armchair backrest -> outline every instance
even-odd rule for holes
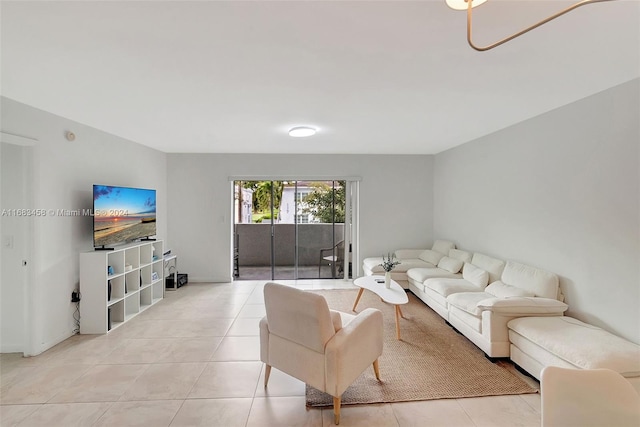
[[[270,333],[299,344],[319,353],[324,353],[325,344],[335,333],[329,309],[326,300],[320,295],[276,283],[270,282],[264,286],[264,294],[267,319]]]

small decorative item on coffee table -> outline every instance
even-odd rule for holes
[[[391,272],[395,267],[397,265],[401,263],[395,258],[395,254],[388,253],[387,258],[383,257],[383,263],[378,265],[384,268],[385,274],[385,287],[389,290],[391,283]]]

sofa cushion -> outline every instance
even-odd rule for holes
[[[420,253],[424,251],[424,249],[397,249],[396,251],[395,249],[395,254],[396,258],[401,261],[404,259],[415,259],[419,258]]]
[[[528,290],[505,284],[501,281],[497,281],[492,283],[485,288],[485,292],[499,298],[514,297],[532,297],[536,295],[532,292],[528,291]]]
[[[445,255],[445,254],[432,250],[428,249],[424,251],[419,255],[420,259],[429,263],[433,265],[434,266],[436,266],[439,262]]]
[[[465,292],[481,292],[482,289],[469,281],[461,279],[445,278],[432,278],[426,280],[424,283],[425,288],[429,289],[446,298],[448,296],[454,293]]]
[[[558,292],[559,284],[557,275],[553,273],[515,262],[511,261],[507,261],[501,280],[503,283],[533,292],[535,296],[558,299]]]
[[[460,260],[464,263],[470,262],[472,258],[472,254],[470,252],[457,249],[450,249],[448,253],[448,257]]]
[[[452,273],[443,269],[437,268],[413,268],[407,271],[407,276],[415,282],[418,283],[424,283],[425,280],[432,278],[460,278],[462,274],[458,273]]]
[[[454,249],[456,245],[452,242],[444,240],[437,240],[433,243],[432,250],[433,250],[440,253],[444,255],[448,254],[450,249]]]
[[[470,263],[465,263],[462,270],[462,275],[465,280],[482,289],[486,287],[488,283],[489,277],[488,272]]]
[[[568,305],[555,299],[535,297],[512,297],[500,298],[492,297],[478,302],[478,308],[483,311],[491,311],[495,313],[521,316],[550,315],[561,315],[568,309]]]
[[[403,273],[412,268],[435,268],[435,265],[426,262],[420,259],[402,259],[400,264],[396,265],[393,270],[394,273],[402,272]],[[384,274],[384,270],[380,265],[383,261],[381,257],[379,258],[364,258],[363,263],[364,267],[367,268],[376,274]]]
[[[587,324],[571,317],[559,316],[557,317],[530,317],[520,318],[509,321],[508,327],[519,334],[557,357],[582,369],[591,369],[606,368],[611,369],[628,378],[640,376],[640,346],[592,325]]]
[[[500,280],[505,267],[505,261],[490,257],[486,255],[479,253],[474,253],[472,259],[470,263],[488,272],[489,276],[489,280],[488,283],[491,283],[497,280]]]
[[[461,292],[452,294],[447,297],[447,302],[461,310],[476,316],[480,316],[482,311],[478,306],[478,303],[489,298],[494,298],[492,295],[484,292]]]
[[[463,261],[458,259],[447,257],[449,256],[443,256],[438,263],[438,268],[448,271],[452,273],[458,273],[461,269],[463,265]]]

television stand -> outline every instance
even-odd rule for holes
[[[105,247],[104,245],[99,247],[94,247],[94,250],[97,251],[111,251],[115,250],[115,248]]]
[[[144,242],[145,241],[156,241],[156,239],[154,238],[144,237],[146,238],[142,238],[138,241]]]

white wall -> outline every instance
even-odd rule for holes
[[[33,186],[32,191],[33,209],[90,209],[92,205],[92,183],[157,189],[158,238],[165,239],[167,230],[166,154],[3,97],[1,101],[2,131],[34,138],[39,140],[32,149]],[[61,217],[60,216],[33,217],[33,258],[30,263],[32,282],[30,286],[32,298],[30,311],[32,323],[30,352],[37,354],[70,336],[75,326],[73,319],[75,305],[70,302],[71,292],[79,286],[79,252],[92,250],[92,217]],[[67,129],[76,133],[76,140],[71,142],[64,139]]]
[[[461,247],[506,259],[513,259],[557,273],[561,276],[561,286],[570,308],[567,314],[614,332],[640,344],[640,179],[639,175],[640,115],[640,80],[637,79],[436,155],[434,169],[434,228],[436,237],[453,237]]]
[[[360,185],[360,215],[361,257],[378,256],[401,247],[419,247],[431,246],[433,217],[432,192],[432,156],[421,155],[411,156],[354,155],[218,154],[168,154],[169,229],[169,239],[175,254],[179,257],[180,270],[189,274],[189,281],[231,281],[231,195],[230,176],[275,176],[279,178],[328,177],[358,176],[362,178]]]

